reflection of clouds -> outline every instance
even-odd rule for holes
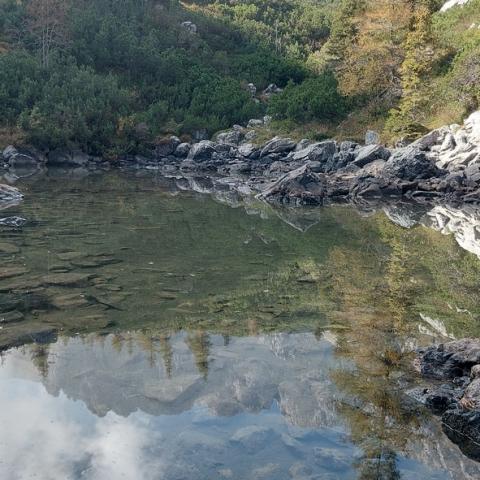
[[[159,465],[155,464],[155,475],[145,470],[143,450],[149,446],[154,438],[136,417],[123,418],[111,413],[101,418],[91,416],[83,404],[68,400],[64,394],[54,397],[48,394],[42,384],[21,380],[0,378],[0,479],[7,480],[33,478],[44,480],[68,479],[80,477],[94,480],[115,479],[141,480],[159,477]]]
[[[0,478],[7,480],[34,478],[46,479],[63,478],[71,478],[73,474],[72,466],[82,461],[81,436],[81,426],[64,414],[63,409],[58,409],[59,400],[49,396],[41,385],[22,381],[0,381]]]
[[[150,471],[153,465],[145,465],[143,449],[153,442],[154,436],[143,426],[133,418],[125,419],[110,413],[103,419],[97,422],[94,435],[88,443],[87,451],[91,454],[91,475],[88,476],[94,480],[117,479],[124,478],[130,480],[142,480],[150,478],[159,478],[161,473],[156,465],[155,471]]]
[[[38,373],[31,359],[32,346],[8,352],[0,369],[0,479],[17,480],[33,477],[41,480],[68,479],[102,480],[106,479],[151,480],[222,478],[219,472],[231,470],[233,478],[254,478],[254,472],[267,472],[263,478],[277,479],[289,478],[288,470],[300,460],[316,478],[355,478],[353,463],[359,454],[358,449],[344,438],[349,429],[337,411],[338,393],[329,378],[329,371],[340,366],[333,353],[332,344],[324,340],[317,341],[312,334],[276,334],[250,338],[232,338],[227,346],[220,337],[211,336],[211,364],[207,380],[195,373],[197,367],[192,354],[185,351],[185,337],[182,333],[172,337],[174,364],[171,380],[166,374],[162,365],[151,364],[151,356],[136,334],[124,339],[130,348],[112,345],[112,337],[100,339],[90,336],[60,341],[50,346],[49,367],[45,377]],[[437,430],[427,438],[419,451],[414,432],[407,448],[411,458],[421,458],[420,462],[410,461],[405,473],[424,479],[439,479],[439,469],[448,468],[453,479],[474,478],[480,471],[474,463],[467,460]],[[457,464],[473,474],[469,476],[457,476]]]

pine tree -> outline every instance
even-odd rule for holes
[[[365,9],[366,0],[342,0],[335,13],[332,23],[330,37],[325,47],[329,60],[335,63],[339,63],[343,59],[348,48],[354,43],[357,33],[357,26],[356,17]]]
[[[413,140],[427,130],[421,125],[418,119],[419,112],[424,101],[424,93],[422,89],[423,80],[430,71],[432,67],[431,22],[433,7],[431,0],[417,0],[412,2],[412,17],[409,31],[405,39],[403,47],[405,53],[405,57],[400,69],[402,92],[400,103],[398,108],[391,111],[386,127],[388,136],[396,138],[401,137],[407,140]]]

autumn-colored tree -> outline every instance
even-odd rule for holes
[[[404,59],[403,43],[410,24],[412,12],[410,0],[367,0],[361,11],[352,21],[352,27],[356,32],[353,42],[346,46],[343,61],[338,68],[340,87],[343,92],[348,95],[366,95],[373,98],[380,97],[392,102],[401,96],[400,68]]]
[[[30,30],[36,39],[41,56],[42,65],[46,68],[48,68],[52,52],[55,48],[64,44],[67,36],[66,25],[66,18],[69,6],[69,0],[29,0],[27,5],[28,21],[28,25]]]

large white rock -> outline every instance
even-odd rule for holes
[[[468,167],[475,164],[480,164],[480,111],[476,111],[467,118],[462,126],[456,124],[440,128],[430,133],[415,142],[416,146],[428,152],[428,156],[436,163],[438,167],[453,171],[465,170]]]
[[[468,3],[470,1],[468,0],[448,0],[442,7],[440,11],[443,12],[444,12],[456,6],[462,6]]]

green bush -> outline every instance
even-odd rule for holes
[[[346,99],[338,92],[338,85],[334,76],[331,72],[327,72],[317,77],[312,77],[307,79],[302,83],[297,85],[290,82],[282,93],[272,98],[269,105],[269,113],[277,119],[292,119],[299,122],[334,120],[342,117],[346,111]]]
[[[31,109],[25,109],[20,116],[20,124],[27,134],[29,141],[44,148],[51,148],[76,145],[90,152],[98,154],[104,150],[110,148],[115,139],[121,116],[128,113],[130,98],[127,92],[119,87],[115,78],[111,76],[102,76],[94,73],[91,69],[73,66],[69,66],[53,73],[43,86],[41,96]]]

